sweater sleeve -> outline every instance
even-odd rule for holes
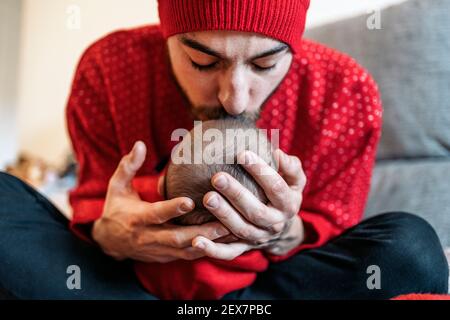
[[[69,134],[77,162],[77,185],[69,194],[69,201],[72,207],[73,216],[70,227],[75,234],[86,241],[92,242],[91,233],[92,223],[101,216],[104,204],[109,181],[124,154],[120,149],[114,126],[113,116],[111,112],[107,82],[103,75],[101,56],[97,48],[93,46],[87,50],[81,59],[75,74],[66,110],[66,119]],[[133,181],[133,185],[143,200],[151,202],[162,200],[156,191],[159,174],[153,175],[139,173]]]
[[[381,135],[382,119],[382,108],[377,85],[371,77],[361,68],[354,67],[355,76],[352,81],[343,78],[335,80],[334,92],[329,92],[329,96],[333,97],[324,107],[323,118],[317,136],[321,136],[315,143],[316,152],[312,152],[306,157],[305,162],[301,159],[308,180],[303,195],[303,201],[299,215],[303,222],[305,235],[303,243],[286,254],[282,256],[266,254],[270,261],[276,262],[285,260],[302,250],[319,247],[359,222],[363,214],[370,189],[370,185],[373,167],[375,162],[377,146]]]

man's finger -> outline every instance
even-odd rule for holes
[[[180,197],[169,200],[167,200],[151,203],[143,201],[136,201],[135,205],[133,205],[133,211],[136,221],[141,224],[152,225],[157,225],[162,224],[174,218],[188,213],[194,209],[195,204],[190,198],[184,197]]]
[[[213,242],[220,243],[230,243],[235,242],[239,240],[235,235],[231,234],[230,235],[217,239]]]
[[[160,243],[164,245],[176,248],[183,248],[190,247],[193,239],[197,236],[202,236],[206,238],[211,240],[215,240],[231,234],[220,222],[211,222],[202,225],[188,226],[173,226],[169,229],[164,229],[158,232],[158,236],[161,240],[160,239]]]
[[[205,255],[202,250],[200,250],[196,248],[190,247],[192,246],[182,249],[174,248],[167,246],[163,246],[161,252],[163,252],[165,256],[171,257],[175,257],[177,259],[171,259],[171,261],[180,259],[183,260],[187,260],[189,261],[198,259],[204,257]]]
[[[292,190],[285,179],[276,171],[271,167],[261,158],[256,154],[250,151],[246,151],[238,154],[238,161],[245,169],[256,181],[264,191],[271,204],[276,208],[285,213],[294,214],[298,211],[297,209],[300,199],[300,195]]]
[[[245,252],[251,250],[253,247],[249,244],[242,241],[231,243],[230,244],[216,243],[200,236],[195,238],[192,242],[192,246],[197,249],[202,250],[205,255],[212,258],[224,260],[232,260],[241,255]]]
[[[179,259],[187,260],[189,261],[196,260],[205,256],[205,255],[202,250],[196,249],[198,248],[189,247],[188,248],[180,249],[176,249],[178,253],[178,255],[177,255]]]
[[[280,160],[278,162],[279,171],[282,176],[285,180],[291,187],[295,187],[302,190],[306,183],[306,177],[302,168],[301,162],[299,158],[295,156],[291,156],[285,153],[281,149],[277,149],[274,153],[275,157]]]
[[[122,158],[116,170],[110,180],[109,185],[109,192],[116,193],[121,193],[132,190],[131,184],[132,180],[145,161],[146,155],[146,145],[141,141],[137,141],[131,151],[131,152]]]
[[[168,239],[168,242],[164,244],[179,248],[184,248],[188,247],[192,245],[192,240],[197,236],[202,236],[207,239],[214,240],[221,238],[230,234],[230,232],[219,222],[215,221],[196,226],[178,226],[171,230],[166,232],[164,239]]]
[[[261,229],[249,222],[227,201],[221,195],[213,191],[204,195],[203,202],[205,208],[209,211],[225,226],[234,234],[239,238],[250,241],[257,241],[266,238],[271,235],[267,230]]]
[[[134,260],[152,263],[156,262],[159,263],[166,263],[178,260],[180,259],[185,260],[193,260],[198,259],[206,255],[200,250],[196,248],[190,247],[184,249],[180,249],[163,246],[159,246],[156,254],[153,247],[148,253],[145,249],[137,254],[130,256]]]
[[[258,227],[265,228],[269,227],[276,223],[284,221],[285,217],[282,213],[267,206],[263,203],[251,192],[238,181],[228,173],[222,172],[224,173],[219,173],[213,176],[212,181],[212,185],[219,190],[222,195],[226,197],[231,204],[249,221]],[[220,190],[217,181],[221,179]]]

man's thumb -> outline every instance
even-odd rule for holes
[[[133,148],[129,154],[130,158],[130,165],[134,171],[134,174],[140,169],[144,162],[146,157],[146,146],[142,141],[138,141],[134,144]]]
[[[131,151],[131,152],[122,158],[117,168],[110,181],[110,191],[123,191],[125,187],[128,190],[131,186],[131,182],[134,177],[143,164],[145,160],[146,156],[146,145],[141,141],[137,141]]]

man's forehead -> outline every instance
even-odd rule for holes
[[[247,58],[256,56],[274,49],[279,49],[283,47],[287,47],[287,45],[275,39],[267,37],[257,33],[219,30],[217,31],[209,31],[191,32],[178,35],[178,40],[184,43],[194,43],[199,44],[229,59],[238,58]]]

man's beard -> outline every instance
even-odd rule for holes
[[[172,70],[172,76],[179,90],[187,103],[190,112],[194,119],[195,120],[203,121],[223,119],[230,118],[234,118],[246,120],[254,123],[260,118],[265,102],[269,99],[272,94],[278,87],[278,85],[275,89],[266,99],[262,105],[254,112],[244,112],[238,115],[232,115],[227,112],[223,106],[208,106],[202,105],[198,106],[194,106],[183,87],[180,84],[175,76]]]
[[[174,77],[177,86],[187,102],[188,102],[188,108],[195,120],[205,121],[210,120],[222,119],[229,118],[235,118],[250,121],[253,123],[255,123],[260,119],[262,111],[265,109],[266,103],[272,96],[281,84],[282,80],[278,84],[259,107],[253,112],[244,112],[238,115],[232,115],[227,112],[223,106],[199,106],[195,107],[191,102],[187,94]]]
[[[241,118],[252,122],[256,122],[260,118],[261,112],[261,107],[256,111],[251,113],[249,112],[245,112],[238,115],[234,116],[226,112],[225,108],[221,106],[202,106],[194,107],[190,103],[190,111],[196,120],[202,120],[200,121],[223,119],[230,118]]]

